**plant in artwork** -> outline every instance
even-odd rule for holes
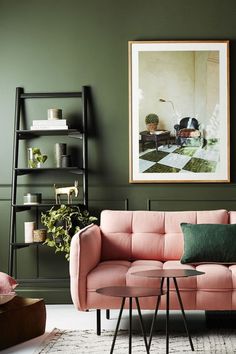
[[[65,258],[69,261],[70,251],[70,246],[72,237],[76,233],[81,229],[91,224],[97,220],[96,216],[91,216],[87,210],[81,211],[78,206],[70,206],[62,204],[63,205],[53,207],[49,210],[41,213],[41,221],[43,225],[47,227],[47,237],[44,244],[50,247],[55,248],[55,253],[61,252],[65,254]]]
[[[156,131],[157,129],[158,124],[159,122],[159,118],[157,114],[151,113],[149,114],[145,117],[145,121],[147,129],[147,130],[151,132],[152,131]]]

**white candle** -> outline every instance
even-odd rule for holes
[[[32,243],[33,241],[33,231],[35,227],[35,222],[24,222],[24,233],[25,243]]]

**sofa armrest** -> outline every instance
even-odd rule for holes
[[[70,250],[70,288],[72,300],[75,306],[79,310],[86,310],[87,284],[87,276],[90,271],[100,262],[101,254],[101,235],[100,228],[96,225],[91,224],[80,231],[72,237],[71,245]]]

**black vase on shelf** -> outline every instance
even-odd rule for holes
[[[71,167],[72,163],[71,162],[71,155],[62,155],[61,160],[61,167],[65,168],[67,167]]]
[[[56,143],[55,146],[55,157],[56,167],[60,168],[61,166],[62,168],[62,156],[66,155],[67,149],[67,145],[64,143]]]

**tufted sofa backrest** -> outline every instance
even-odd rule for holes
[[[150,211],[128,211],[104,210],[101,214],[101,220],[100,227],[102,235],[102,260],[113,260],[117,259],[129,260],[146,259],[163,261],[170,260],[176,260],[180,259],[183,253],[183,237],[180,225],[183,222],[196,224],[217,223],[223,224],[232,223],[236,223],[236,212],[229,212],[225,210],[195,211],[182,211],[172,212]]]

